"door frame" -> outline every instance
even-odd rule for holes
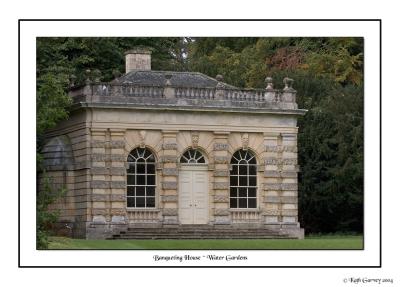
[[[209,183],[209,168],[207,163],[203,164],[196,163],[196,164],[181,163],[179,168],[178,171],[178,219],[180,223],[180,216],[181,208],[180,203],[181,205],[180,198],[180,171],[204,171],[206,175],[206,188],[207,186],[206,202],[205,202],[207,213],[207,222],[203,224],[205,225],[209,224],[210,217],[209,214],[209,196],[210,192]],[[192,197],[193,195],[193,188],[192,190]],[[183,224],[186,225],[191,225],[189,224]]]

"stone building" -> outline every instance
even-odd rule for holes
[[[48,172],[55,184],[66,185],[68,192],[54,207],[62,210],[58,226],[71,236],[81,238],[105,238],[147,228],[154,233],[165,230],[200,230],[215,234],[229,230],[228,237],[246,230],[251,238],[251,230],[275,236],[283,235],[302,239],[304,232],[298,224],[298,210],[297,117],[305,114],[306,110],[298,109],[296,102],[296,92],[292,87],[293,80],[286,78],[284,90],[274,90],[271,78],[266,78],[266,89],[242,89],[224,83],[221,75],[214,78],[195,72],[151,71],[151,53],[147,50],[140,48],[126,52],[126,74],[108,83],[104,83],[94,79],[83,86],[71,88],[70,95],[74,102],[70,117],[47,134],[48,142],[43,151]]]

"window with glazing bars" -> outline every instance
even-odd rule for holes
[[[257,164],[255,156],[251,151],[247,150],[237,150],[233,155],[231,160],[230,183],[230,208],[257,208]]]
[[[145,148],[136,148],[128,155],[127,184],[127,207],[138,208],[155,208],[155,203],[156,175],[155,158],[152,152]]]

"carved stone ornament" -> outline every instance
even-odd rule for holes
[[[242,148],[243,150],[247,150],[248,149],[249,141],[249,137],[248,133],[244,133],[243,135],[242,133]]]
[[[198,147],[199,137],[199,133],[197,132],[192,132],[191,134],[192,144],[192,148],[195,149]]]
[[[140,142],[140,148],[145,148],[145,143],[146,131],[142,130],[139,132]]]

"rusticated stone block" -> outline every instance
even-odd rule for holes
[[[163,175],[172,176],[177,176],[178,174],[178,169],[176,168],[163,168],[162,171]]]
[[[281,158],[283,159],[271,157],[269,158],[264,158],[264,164],[267,165],[296,165],[297,163],[297,158]]]
[[[225,203],[229,202],[229,197],[224,195],[215,195],[214,198],[214,202],[217,203]]]
[[[92,154],[91,156],[91,160],[93,161],[102,162],[107,161],[107,155],[105,154],[101,154],[95,153],[97,154]]]
[[[161,162],[166,163],[176,163],[177,161],[177,156],[167,155],[161,157]]]
[[[276,171],[272,170],[274,171],[269,170],[265,170],[264,172],[264,176],[266,177],[273,178],[279,178],[281,177],[281,173],[280,171]]]
[[[297,210],[282,210],[282,216],[297,216],[298,212]]]
[[[280,215],[280,210],[265,210],[263,213],[263,215],[270,216],[276,216]]]
[[[223,189],[229,189],[230,185],[229,186],[229,182],[214,182],[214,189],[220,190]]]
[[[110,170],[110,174],[113,175],[125,175],[126,173],[126,169],[123,167],[111,167]]]
[[[281,201],[279,196],[267,196],[264,198],[264,202],[269,203],[280,203]]]
[[[281,198],[281,202],[284,203],[290,203],[297,204],[298,200],[296,196],[282,196]]]
[[[228,157],[224,156],[215,156],[214,160],[215,164],[224,164],[228,163]]]
[[[231,224],[231,221],[229,216],[214,216],[214,221],[215,225],[227,225]]]
[[[96,180],[91,182],[91,188],[106,189],[110,187],[110,182],[106,181],[105,181]]]
[[[264,183],[264,190],[297,190],[298,188],[298,184],[296,183]]]
[[[116,154],[111,154],[110,156],[110,160],[113,161],[121,161],[125,162],[126,160],[125,156],[124,155]]]
[[[111,181],[111,188],[115,188],[116,189],[121,188],[125,188],[126,186],[126,182],[124,181]]]
[[[176,202],[178,201],[178,197],[175,195],[165,195],[163,196],[162,197],[162,202]]]
[[[177,148],[177,144],[175,143],[163,143],[162,148],[165,150],[176,150]]]
[[[298,184],[296,183],[282,183],[281,186],[281,190],[296,190],[294,191],[298,190]]]
[[[214,143],[213,149],[215,150],[213,151],[227,151],[229,147],[228,144],[224,143]]]
[[[173,216],[178,215],[178,209],[172,208],[165,208],[162,210],[163,214],[163,215],[168,216]]]
[[[290,146],[286,145],[282,146],[272,145],[266,145],[265,147],[265,151],[268,152],[296,152],[298,151],[297,146]]]
[[[126,200],[126,196],[121,194],[113,194],[110,196],[110,200],[114,202],[118,202],[116,201],[122,202]]]
[[[110,147],[113,148],[124,148],[125,146],[125,142],[121,140],[113,140],[109,142]]]
[[[91,146],[94,148],[100,148],[105,147],[105,141],[95,140],[94,140],[91,142]]]
[[[215,209],[214,211],[214,215],[221,216],[225,216],[230,215],[230,211],[227,209]]]
[[[107,168],[103,167],[92,167],[91,170],[91,174],[94,175],[107,175],[109,171]]]
[[[126,212],[125,209],[121,208],[112,208],[110,211],[111,215],[114,215],[121,216],[125,215]]]
[[[92,210],[92,214],[93,216],[98,215],[106,215],[107,213],[107,209],[103,208],[93,208]]]
[[[91,199],[92,197],[92,201],[107,201],[108,199],[108,195],[102,194],[92,194]]]
[[[162,182],[162,188],[165,189],[177,189],[177,182]]]
[[[229,176],[230,173],[229,170],[215,170],[213,174],[215,178],[216,177],[225,177]]]
[[[281,171],[281,177],[286,178],[297,178],[298,174],[297,175],[297,171]]]
[[[263,186],[264,186],[264,190],[281,190],[281,184],[277,183],[264,183]]]

